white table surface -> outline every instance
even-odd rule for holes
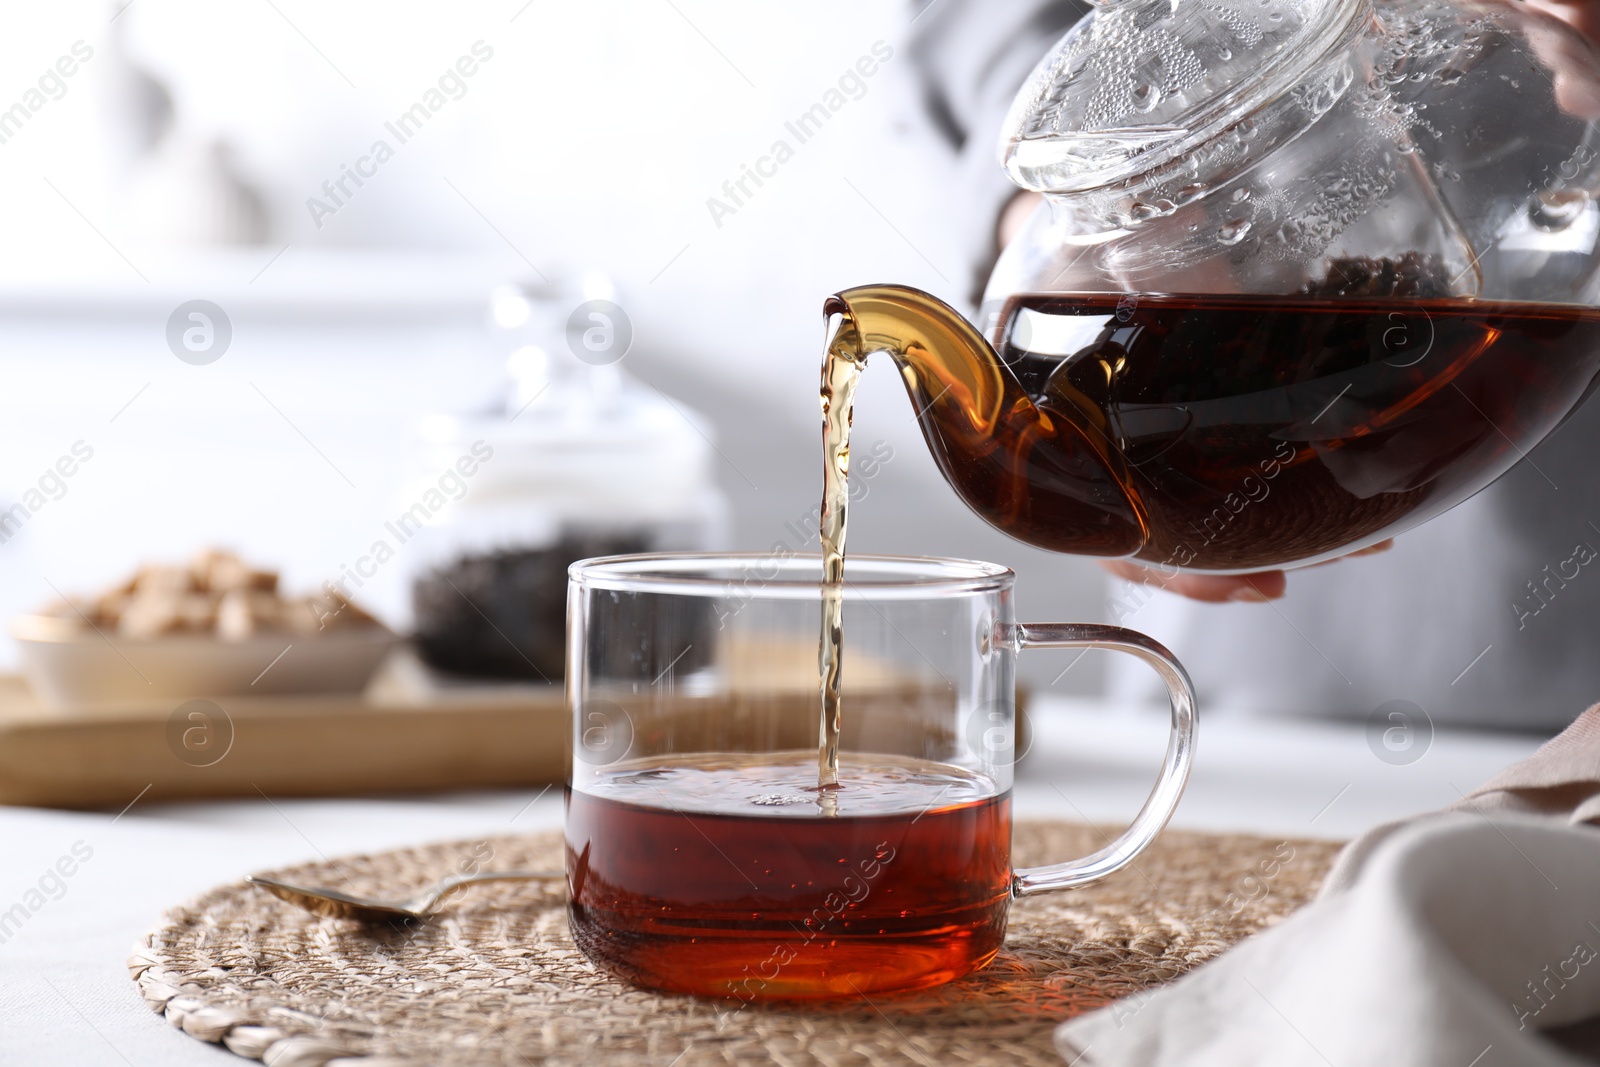
[[[73,845],[94,850],[53,898],[0,946],[0,1064],[70,1064],[82,1067],[243,1063],[224,1049],[185,1037],[147,1010],[126,974],[124,959],[165,908],[253,870],[346,853],[560,826],[560,789],[537,796],[533,791],[354,800],[254,800],[185,804],[135,803],[124,812],[76,813],[0,807],[0,913],[22,899]],[[1271,836],[1345,838],[1383,821],[1446,805],[1538,746],[1539,739],[1528,735],[1439,732],[1420,759],[1402,767],[1380,761],[1367,744],[1365,724],[1233,719],[1212,712],[1203,721],[1194,777],[1173,824],[1190,828],[1249,831]],[[1040,698],[1034,705],[1036,739],[1015,785],[1017,816],[1126,821],[1142,802],[1165,746],[1165,715],[1112,709],[1092,702]]]

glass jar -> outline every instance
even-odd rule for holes
[[[459,497],[417,531],[412,597],[416,646],[428,665],[459,676],[557,681],[563,677],[567,566],[580,559],[621,553],[702,550],[724,547],[728,506],[713,477],[711,427],[701,415],[622,371],[631,332],[623,310],[609,300],[609,285],[591,277],[580,292],[549,285],[505,287],[494,295],[491,314],[510,351],[504,404],[477,415],[435,415],[426,421],[428,487]],[[588,297],[569,316],[573,297]]]

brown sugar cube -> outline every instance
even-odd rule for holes
[[[209,588],[209,577],[214,567],[226,559],[236,559],[233,554],[224,550],[212,549],[202,549],[191,558],[188,566],[189,572],[194,576],[197,586],[203,589]]]
[[[257,633],[257,619],[252,611],[248,595],[239,589],[223,594],[219,601],[216,618],[217,635],[224,640],[243,641]]]
[[[281,619],[283,628],[292,633],[305,636],[315,636],[337,625],[337,604],[328,604],[314,597],[287,599],[283,601]]]
[[[376,626],[379,624],[375,617],[368,613],[353,601],[335,594],[335,598],[343,606],[338,616],[342,626],[349,627]]]
[[[136,572],[101,594],[102,598],[116,596],[131,596],[135,591],[140,573]]]
[[[232,554],[218,552],[211,559],[207,568],[203,573],[206,587],[214,592],[223,593],[239,590],[252,590],[270,593],[276,592],[279,576],[275,571],[254,569]]]
[[[93,601],[81,606],[85,614],[95,625],[115,628],[133,600],[131,593],[118,590],[101,596]]]
[[[311,636],[375,623],[372,617],[336,592],[329,591],[324,593],[284,601],[286,625],[295,632]]]
[[[225,640],[242,640],[262,632],[282,628],[282,604],[273,594],[249,590],[235,590],[221,596],[217,613],[217,634]]]
[[[345,630],[378,625],[377,620],[353,602],[335,590],[331,590],[307,598],[313,611],[320,616],[323,629],[330,630],[334,629]]]
[[[190,592],[195,589],[194,575],[186,568],[168,565],[144,565],[139,570],[134,580],[134,592],[139,595],[154,594],[177,595]]]
[[[180,596],[168,593],[142,593],[132,598],[119,620],[117,628],[120,636],[139,639],[156,637],[174,632],[183,625]]]
[[[215,628],[217,613],[217,597],[206,593],[191,593],[180,598],[178,604],[178,613],[181,629],[199,632],[208,632]]]
[[[274,592],[252,589],[242,591],[258,629],[278,629],[282,627],[285,603]]]

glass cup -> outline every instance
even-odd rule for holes
[[[1096,624],[1018,624],[1013,617],[1013,572],[997,565],[951,559],[851,556],[843,596],[842,715],[838,785],[819,789],[821,566],[818,556],[772,555],[650,555],[588,559],[570,568],[567,690],[573,733],[565,828],[570,925],[576,944],[601,969],[642,987],[744,1000],[843,997],[940,985],[986,964],[1004,941],[1008,903],[1017,896],[1086,885],[1127,865],[1164,827],[1185,787],[1193,752],[1196,703],[1185,670],[1160,644],[1131,630]],[[1171,692],[1172,731],[1157,785],[1128,829],[1107,847],[1079,860],[1014,871],[1010,865],[1012,778],[1018,747],[1014,672],[1017,652],[1035,647],[1112,649],[1140,657],[1160,674]]]

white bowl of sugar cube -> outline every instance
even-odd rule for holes
[[[146,565],[126,581],[92,599],[70,599],[12,621],[22,671],[40,704],[53,708],[182,700],[203,697],[305,693],[349,694],[361,691],[398,640],[394,633],[335,591],[293,598],[278,594],[278,574],[250,566],[230,552],[204,551],[187,565]]]

